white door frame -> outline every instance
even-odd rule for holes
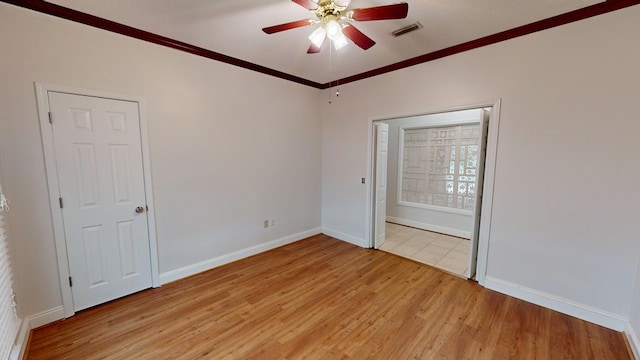
[[[147,212],[152,286],[160,287],[158,259],[158,251],[151,176],[150,155],[148,139],[148,131],[145,104],[142,97],[85,89],[47,83],[35,82],[36,95],[43,147],[52,221],[57,259],[59,280],[65,318],[75,314],[73,303],[72,292],[68,282],[70,274],[62,212],[59,205],[60,190],[52,130],[49,121],[49,109],[48,92],[55,92],[94,97],[134,102],[138,103],[140,122],[142,157],[146,203],[149,208]]]
[[[386,194],[388,185],[388,161],[389,139],[389,125],[385,123],[379,123],[374,125],[375,129],[375,144],[374,148],[375,154],[375,162],[374,175],[371,182],[374,188],[373,192],[375,197],[373,204],[374,217],[373,226],[373,248],[379,249],[386,240],[386,212],[387,198]],[[380,185],[381,179],[384,187],[382,193],[384,193],[384,204],[380,204],[381,192]],[[384,161],[381,161],[380,157],[384,152]],[[385,139],[381,141],[381,134],[384,134]],[[380,170],[381,165],[384,165],[384,169]],[[385,151],[380,151],[383,146]],[[382,232],[382,242],[381,239],[381,234]]]
[[[471,105],[417,114],[402,114],[395,116],[388,116],[377,118],[370,118],[368,125],[368,146],[367,173],[369,177],[366,188],[367,197],[366,201],[365,234],[365,242],[369,248],[373,248],[374,242],[372,229],[374,212],[373,203],[373,190],[374,164],[375,159],[374,152],[374,122],[421,115],[426,115],[457,111],[491,107],[487,139],[483,189],[482,194],[481,216],[479,233],[476,278],[479,284],[484,287],[488,260],[488,254],[495,178],[501,99],[497,100]]]

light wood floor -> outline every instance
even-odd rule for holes
[[[482,288],[476,284],[409,260],[380,251],[363,249],[322,235],[314,237],[179,281],[80,312],[71,318],[33,331],[27,359],[323,359],[596,359],[630,359],[622,334]]]

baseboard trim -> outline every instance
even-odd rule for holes
[[[472,234],[470,232],[452,228],[435,225],[406,219],[389,216],[386,216],[386,221],[398,224],[440,233],[463,238],[470,239]]]
[[[634,330],[630,322],[626,322],[626,324],[624,332],[627,339],[633,355],[635,360],[636,359],[640,359],[640,342],[635,331]]]
[[[21,322],[19,330],[11,352],[8,359],[11,360],[19,360],[23,359],[28,343],[29,334],[31,329],[29,322],[23,319]]]
[[[279,247],[291,243],[322,233],[321,228],[317,227],[312,229],[294,234],[278,239],[220,256],[160,274],[159,278],[161,284],[165,284],[194,275],[214,268],[226,264]]]
[[[488,276],[486,276],[485,283],[485,287],[492,290],[535,304],[602,326],[611,329],[622,332],[625,328],[627,320],[619,315],[600,310],[589,306],[572,301],[553,295],[536,290],[521,286],[517,284]]]
[[[31,330],[51,323],[59,320],[64,319],[64,310],[62,306],[60,306],[35,314],[28,316],[21,321],[19,330],[11,352],[9,358],[11,360],[21,360],[24,356],[29,336]]]
[[[332,229],[326,228],[322,228],[322,233],[326,235],[330,236],[339,240],[347,242],[360,247],[366,248],[370,248],[370,245],[362,238],[360,238],[340,232]]]
[[[64,314],[64,310],[62,306],[59,306],[54,308],[29,316],[24,320],[28,322],[30,329],[34,329],[51,323],[65,318]]]

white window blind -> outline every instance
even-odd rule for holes
[[[12,283],[12,274],[8,254],[7,244],[3,220],[3,212],[8,210],[7,202],[0,186],[0,359],[8,359],[12,349],[19,327],[19,321],[16,313]]]

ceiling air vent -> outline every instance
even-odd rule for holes
[[[396,30],[392,32],[391,33],[392,36],[397,37],[420,29],[423,28],[423,24],[422,26],[419,21],[415,23]]]

